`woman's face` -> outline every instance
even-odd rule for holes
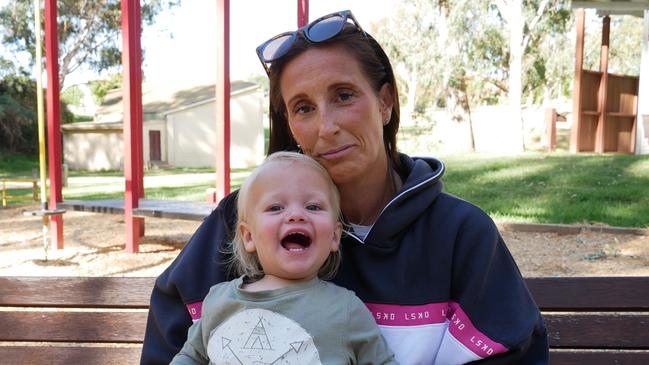
[[[373,172],[384,171],[387,165],[387,158],[383,143],[383,121],[389,118],[392,106],[392,97],[389,85],[384,85],[378,93],[372,87],[355,58],[344,49],[336,46],[311,48],[286,64],[280,79],[280,86],[287,113],[288,124],[293,136],[304,152],[313,157],[327,169],[335,183],[339,185],[351,181],[362,181],[362,176]]]

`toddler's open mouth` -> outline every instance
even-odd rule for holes
[[[311,238],[308,234],[301,232],[289,232],[281,241],[282,247],[291,252],[300,252],[306,249],[310,246],[311,242]]]

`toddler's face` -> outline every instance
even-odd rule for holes
[[[333,209],[329,185],[319,172],[312,167],[298,162],[290,162],[276,165],[261,171],[257,176],[250,189],[245,221],[240,226],[245,248],[247,252],[256,252],[265,274],[286,280],[308,280],[315,277],[331,252],[338,250],[342,227]]]

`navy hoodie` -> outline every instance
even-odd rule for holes
[[[473,362],[483,364],[548,364],[548,346],[546,330],[538,309],[527,289],[518,269],[491,219],[476,206],[441,191],[444,165],[436,159],[414,159],[400,155],[406,172],[402,177],[403,188],[386,206],[364,240],[348,230],[340,243],[343,256],[342,265],[334,282],[355,292],[370,310],[397,359],[403,364],[459,364]],[[236,192],[224,199],[203,223],[173,263],[157,280],[152,295],[141,364],[167,364],[184,344],[191,321],[200,318],[201,302],[213,284],[235,278],[235,273],[226,271],[224,247],[231,238],[236,218]]]

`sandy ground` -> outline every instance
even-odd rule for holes
[[[24,275],[29,276],[156,276],[166,268],[198,227],[201,222],[155,218],[146,219],[146,234],[141,241],[140,253],[132,254],[124,252],[124,225],[122,216],[92,213],[70,212],[65,214],[64,234],[65,250],[51,248],[45,261],[40,218],[22,215],[24,210],[36,209],[36,205],[21,205],[0,209],[0,276]],[[561,235],[555,233],[521,232],[502,228],[501,232],[524,276],[649,276],[649,236],[584,232],[579,234]]]

